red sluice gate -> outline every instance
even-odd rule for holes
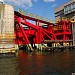
[[[70,21],[66,21],[64,20],[54,24],[49,22],[48,22],[38,19],[28,16],[27,16],[15,11],[15,16],[14,14],[15,20],[15,33],[16,39],[15,40],[15,44],[22,45],[29,45],[33,47],[33,46],[37,45],[41,45],[45,44],[45,46],[48,46],[53,47],[51,46],[55,47],[55,44],[59,44],[58,43],[62,45],[64,45],[65,42],[67,45],[73,42],[71,41],[72,37],[71,34],[72,36],[71,23]],[[35,22],[36,23],[32,23],[27,20],[30,20]],[[41,25],[42,22],[43,25]]]

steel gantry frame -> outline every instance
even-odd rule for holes
[[[22,44],[23,41],[25,45],[26,44],[30,44],[30,42],[32,39],[30,41],[29,38],[33,38],[32,44],[33,43],[36,44],[42,44],[45,39],[46,36],[49,40],[55,40],[56,39],[55,34],[41,27],[40,28],[40,23],[44,23],[50,25],[52,24],[48,22],[47,22],[37,19],[26,16],[21,14],[17,12],[15,12],[15,27],[16,37],[17,39],[16,40],[17,42],[15,43]],[[36,25],[32,24],[33,23],[27,22],[26,18],[27,19],[32,20],[36,22]],[[22,26],[23,25],[28,26],[28,29],[25,30]],[[30,32],[31,32],[31,33],[30,34]]]
[[[15,34],[16,36],[15,43],[19,45],[29,44],[33,45],[34,44],[40,44],[47,43],[45,44],[49,43],[50,40],[50,43],[55,42],[54,40],[63,40],[62,44],[66,39],[67,41],[73,38],[71,38],[72,33],[71,26],[71,22],[70,21],[66,21],[64,20],[55,24],[45,21],[38,19],[25,15],[22,14],[16,11],[15,12],[15,16],[14,14],[15,20]],[[35,24],[28,21],[29,20],[36,22],[35,23]],[[46,24],[42,26],[41,27],[41,23]],[[46,27],[43,26],[47,25],[46,26]]]

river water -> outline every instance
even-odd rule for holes
[[[72,73],[75,73],[75,52],[74,50],[61,52],[54,53],[46,52],[40,52],[42,51],[38,52],[24,52],[20,50],[17,54],[16,58],[15,56],[13,57],[0,57],[0,75],[72,75]]]

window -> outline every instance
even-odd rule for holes
[[[69,11],[71,11],[71,5],[67,6],[69,7]]]
[[[75,10],[75,2],[73,5],[73,6]]]
[[[64,12],[67,12],[68,8],[66,5],[64,8]]]
[[[71,13],[69,12],[75,11],[75,3],[71,3],[73,4],[70,4],[64,7],[64,14]]]
[[[73,10],[73,4],[71,4],[71,10]]]

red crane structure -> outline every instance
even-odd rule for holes
[[[71,22],[69,21],[62,21],[55,24],[51,23],[50,22],[39,19],[37,19],[37,18],[22,14],[19,12],[15,11],[14,17],[15,21],[14,19],[15,23],[15,33],[16,39],[15,40],[15,44],[22,45],[29,45],[33,47],[33,45],[48,44],[46,45],[53,47],[51,46],[58,42],[61,43],[62,41],[62,45],[65,41],[66,43],[69,42],[69,44],[70,44],[72,37],[71,38],[72,33],[71,26]],[[30,20],[35,22],[36,23],[32,23],[27,20]],[[40,24],[43,23],[43,25]]]

